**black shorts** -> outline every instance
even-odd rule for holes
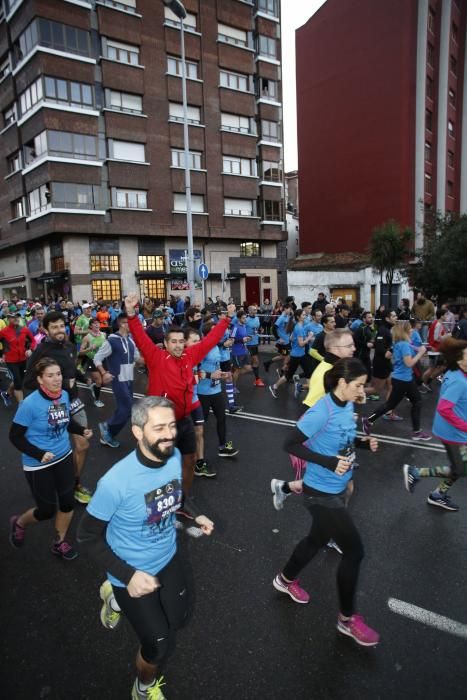
[[[288,344],[276,343],[276,347],[280,355],[285,356],[289,356],[291,348],[290,344]]]
[[[392,369],[392,365],[391,361],[385,358],[377,358],[379,357],[373,359],[373,376],[378,379],[386,379],[390,376]]]
[[[250,355],[250,356],[254,357],[252,356],[258,355],[259,350],[257,345],[247,345],[247,348]]]
[[[182,455],[192,454],[196,454],[196,437],[194,429],[194,425],[190,414],[189,415],[177,421],[177,433],[176,446],[180,451]]]
[[[23,385],[23,381],[26,369],[26,361],[14,363],[6,362],[6,365],[14,385],[14,390],[22,390]]]
[[[195,426],[204,424],[204,415],[202,406],[200,404],[194,408],[191,412],[191,418]]]
[[[88,371],[93,372],[99,373],[99,371],[95,365],[93,360],[89,358],[84,358],[81,364],[84,369]]]
[[[59,507],[62,512],[71,512],[74,507],[74,493],[75,479],[72,455],[71,453],[50,466],[30,471],[23,471],[36,505],[35,518],[40,521],[50,518],[55,514],[58,500]]]
[[[249,353],[247,353],[243,355],[232,355],[232,362],[234,369],[241,369],[251,364],[250,363],[251,359]]]
[[[229,360],[225,360],[220,362],[220,370],[223,372],[231,372],[232,368],[232,363],[230,359]]]

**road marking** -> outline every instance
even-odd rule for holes
[[[391,611],[395,613],[439,630],[467,640],[467,625],[425,609],[397,599],[388,598],[388,606]]]

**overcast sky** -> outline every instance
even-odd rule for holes
[[[282,32],[282,56],[283,74],[282,79],[284,126],[284,166],[285,172],[297,169],[298,165],[297,152],[296,113],[295,59],[295,30],[302,25],[324,4],[325,0],[281,0],[282,16],[281,20]]]

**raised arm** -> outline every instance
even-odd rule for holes
[[[148,364],[161,351],[150,339],[146,333],[136,313],[135,308],[138,302],[138,297],[136,293],[132,292],[125,297],[125,310],[128,315],[129,327],[130,332],[139,350]]]
[[[214,346],[218,344],[225,332],[228,328],[235,313],[236,309],[235,304],[230,304],[227,309],[228,317],[219,321],[205,337],[201,342],[194,345],[187,349],[186,353],[191,359],[194,365],[198,364]]]

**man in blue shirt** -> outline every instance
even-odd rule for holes
[[[250,339],[247,341],[246,346],[251,358],[251,366],[255,377],[255,381],[254,383],[256,387],[264,387],[265,385],[259,376],[259,353],[258,355],[259,337],[258,332],[260,328],[260,321],[257,315],[257,307],[253,305],[248,307],[248,314],[245,323],[247,335]]]

